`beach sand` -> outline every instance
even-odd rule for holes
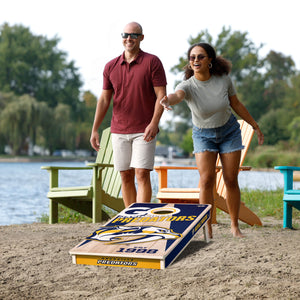
[[[241,224],[242,231],[247,235],[244,239],[233,238],[230,233],[229,221],[228,217],[221,217],[218,224],[213,225],[214,239],[208,244],[204,243],[202,231],[199,231],[188,246],[174,262],[171,266],[164,270],[139,269],[120,267],[109,267],[78,265],[72,264],[69,250],[75,246],[95,230],[99,224],[57,224],[51,225],[38,223],[22,225],[0,226],[0,299],[140,299],[300,299],[300,230],[294,230],[282,229],[282,220],[268,219],[263,219],[264,227],[252,227]]]

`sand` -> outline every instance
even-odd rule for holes
[[[224,217],[213,227],[214,233],[214,238],[208,245],[204,242],[202,232],[197,233],[188,246],[170,267],[164,270],[139,269],[119,267],[109,267],[78,265],[73,265],[68,251],[96,229],[98,224],[56,224],[52,225],[35,223],[23,225],[0,226],[0,299],[140,299],[300,299],[300,230],[282,229],[281,220],[263,219],[264,227],[240,226],[247,237],[243,239],[231,237],[228,218]]]

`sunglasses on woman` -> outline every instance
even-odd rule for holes
[[[197,57],[197,60],[201,61],[202,60],[206,57],[207,57],[207,56],[200,54],[199,55],[193,56],[189,56],[189,60],[191,61],[195,61]]]

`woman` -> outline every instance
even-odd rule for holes
[[[229,61],[219,56],[217,58],[214,48],[206,43],[192,45],[188,51],[189,64],[185,67],[185,80],[176,87],[175,93],[167,95],[160,101],[166,110],[171,110],[170,105],[174,105],[185,99],[192,113],[194,153],[195,153],[197,167],[200,174],[200,203],[213,205],[213,190],[215,178],[215,169],[218,152],[222,163],[224,181],[226,186],[227,193],[226,197],[231,221],[231,231],[234,237],[244,237],[239,228],[238,219],[240,204],[240,191],[238,183],[238,176],[241,152],[243,148],[241,137],[241,132],[236,118],[232,113],[231,108],[243,119],[253,127],[258,137],[258,143],[261,145],[265,139],[258,125],[243,104],[237,98],[236,91],[229,76],[228,75],[231,69],[231,65]],[[209,220],[209,234],[212,238],[212,231],[211,220]]]

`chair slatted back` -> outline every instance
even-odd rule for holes
[[[242,144],[244,145],[244,149],[242,149],[241,153],[240,166],[242,166],[244,161],[251,142],[252,138],[254,134],[254,131],[251,125],[249,125],[246,121],[242,120],[238,120],[240,126],[242,137]],[[223,177],[223,173],[221,169],[216,175],[217,176],[216,185],[216,189],[218,194],[223,197],[226,198],[226,189]],[[219,155],[218,158],[217,165],[221,166],[221,161]]]
[[[114,197],[118,197],[120,193],[121,187],[121,180],[119,172],[112,167],[108,167],[110,168],[105,168],[102,172],[102,182],[103,190],[107,193]],[[96,163],[113,164],[113,154],[110,128],[106,128],[102,133],[100,144],[100,148],[97,155]]]

